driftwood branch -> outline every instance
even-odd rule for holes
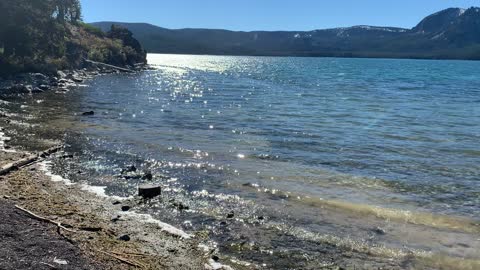
[[[55,225],[60,229],[62,229],[69,232],[76,233],[76,231],[69,229],[64,226],[59,222],[54,221],[40,216],[35,214],[32,212],[17,205],[15,205],[16,208],[28,214],[34,218],[38,220],[54,224]]]
[[[118,255],[103,251],[99,250],[96,250],[99,252],[109,256],[118,260],[129,265],[141,268],[146,268],[145,265],[141,264],[141,263],[130,260],[125,258]]]
[[[41,262],[39,263],[50,267],[54,269],[59,269],[55,266],[44,262]]]
[[[128,69],[112,65],[106,64],[107,63],[98,62],[86,59],[85,60],[84,58],[85,62],[90,63],[96,65],[104,66],[109,68],[118,70],[120,71],[134,73],[135,71]]]
[[[28,156],[28,157],[24,158],[13,163],[8,164],[2,167],[0,167],[0,176],[6,175],[13,171],[17,170],[22,167],[29,165],[35,162],[41,158],[43,158],[47,157],[56,152],[60,151],[63,147],[64,146],[57,146],[50,148],[47,150],[38,154]]]
[[[151,257],[155,255],[144,254],[144,253],[127,252],[117,252],[113,251],[110,253],[117,255],[123,255],[135,257]]]

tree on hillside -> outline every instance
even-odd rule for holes
[[[107,36],[114,39],[118,39],[122,40],[124,45],[132,48],[137,51],[143,50],[142,49],[142,47],[138,40],[137,40],[133,37],[133,33],[126,28],[116,25],[112,25],[110,30],[107,34]]]
[[[52,3],[53,11],[53,15],[58,21],[63,22],[67,21],[71,23],[77,23],[81,18],[81,6],[79,0],[46,0],[51,2]]]
[[[99,34],[81,22],[81,6],[79,0],[0,0],[0,75],[2,76],[19,72],[35,71],[46,72],[52,72],[60,68],[71,68],[80,66],[84,57],[93,51],[107,62],[119,65],[132,64],[146,61],[146,54],[138,42],[133,37],[132,33],[125,29],[113,28],[109,38],[104,34]]]
[[[132,52],[128,54],[127,63],[132,65],[136,63],[143,62],[146,58],[146,51],[144,51],[141,45],[138,40],[133,37],[133,33],[126,28],[116,25],[112,25],[110,30],[107,34],[108,38],[117,39],[121,40],[124,46]]]
[[[3,49],[3,56],[33,56],[40,57],[44,54],[57,54],[61,48],[63,41],[60,37],[64,36],[65,28],[62,24],[66,22],[75,23],[79,21],[81,17],[81,9],[79,0],[0,0],[0,45]]]

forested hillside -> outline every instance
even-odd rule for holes
[[[82,22],[81,7],[79,0],[0,0],[0,76],[22,72],[38,72],[49,73],[61,69],[72,69],[81,67],[86,59],[123,66],[146,62],[146,53],[128,30],[120,27],[112,27],[107,34]]]
[[[468,9],[452,8],[430,15],[423,20],[415,27],[411,29],[388,27],[368,26],[364,25],[344,28],[338,28],[308,31],[255,31],[249,32],[212,29],[168,29],[142,23],[135,24],[114,22],[128,28],[149,52],[187,54],[247,55],[290,56],[322,56],[355,57],[421,58],[438,59],[480,59],[480,8],[473,7]],[[113,22],[99,22],[92,24],[107,31]]]

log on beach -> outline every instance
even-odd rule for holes
[[[6,165],[0,168],[0,176],[3,176],[8,174],[13,171],[17,170],[22,167],[26,166],[35,162],[41,158],[44,158],[56,152],[57,152],[63,148],[63,146],[57,146],[50,148],[45,151],[38,154],[31,155],[27,157]]]

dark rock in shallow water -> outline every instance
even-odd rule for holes
[[[66,154],[60,157],[62,159],[70,159],[74,158],[74,155],[72,154]]]
[[[382,235],[386,234],[386,231],[383,229],[379,227],[375,227],[377,228],[372,229],[373,232],[377,234]]]
[[[83,82],[83,79],[79,77],[74,76],[71,80],[78,83]]]
[[[121,210],[125,212],[126,211],[128,211],[132,208],[129,206],[123,206],[122,205]]]
[[[33,89],[34,88],[30,85],[18,84],[14,84],[9,90],[16,93],[30,93]]]
[[[147,180],[151,181],[153,178],[153,176],[151,172],[146,172],[142,178],[142,180]]]
[[[40,73],[33,73],[32,72],[31,77],[38,80],[46,80],[49,78],[45,75]]]
[[[82,113],[82,116],[91,116],[95,114],[94,111],[88,111],[90,112],[86,112]]]
[[[124,241],[130,241],[130,239],[129,235],[124,235],[122,236],[121,236],[117,239]]]
[[[32,93],[41,93],[45,91],[39,88],[40,87],[36,87],[32,89],[31,92]]]
[[[51,89],[50,88],[50,86],[45,84],[43,84],[38,87],[38,88],[44,91]]]
[[[178,202],[174,202],[172,205],[178,209],[182,211],[183,210],[189,210],[189,206],[182,204],[184,203]]]
[[[124,169],[123,169],[121,173],[123,174],[132,172],[136,172],[137,170],[137,168],[133,165],[129,166],[128,168]]]
[[[127,180],[134,179],[141,179],[142,177],[142,175],[136,174],[130,174],[132,173],[122,176]]]
[[[57,89],[56,93],[65,93],[69,91],[68,88],[64,87],[61,87]]]
[[[142,185],[138,187],[138,195],[144,198],[149,199],[156,197],[160,195],[161,195],[161,186],[157,185]]]

